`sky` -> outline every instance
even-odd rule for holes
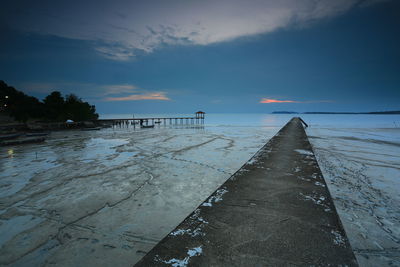
[[[42,99],[51,92],[57,90],[64,94],[73,93],[95,105],[99,113],[191,113],[200,110],[210,113],[268,113],[274,111],[313,111],[354,112],[400,110],[400,1],[392,0],[240,0],[154,0],[138,1],[116,0],[77,1],[71,0],[50,1],[4,0],[0,12],[0,79],[19,90]]]

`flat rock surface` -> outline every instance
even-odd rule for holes
[[[299,265],[339,265],[358,266],[356,261],[309,142],[299,118],[294,118],[248,162],[219,188],[175,229],[144,257],[136,266],[254,266]]]

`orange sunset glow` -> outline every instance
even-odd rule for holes
[[[123,97],[109,97],[104,100],[107,101],[125,101],[144,100],[160,100],[167,101],[171,100],[170,98],[165,95],[165,93],[161,92],[157,93],[153,93],[141,94],[135,94]]]
[[[274,103],[297,103],[297,101],[287,100],[280,100],[274,99],[262,98],[260,102],[261,103],[267,103],[265,104]]]

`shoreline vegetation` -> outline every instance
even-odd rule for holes
[[[13,87],[9,86],[3,81],[0,80],[0,111],[3,116],[8,116],[19,122],[37,121],[44,122],[66,122],[67,120],[76,122],[81,121],[90,121],[97,120],[99,116],[96,112],[95,106],[83,101],[83,100],[74,94],[67,94],[64,98],[59,91],[53,91],[41,101],[35,97],[29,96]]]
[[[96,112],[95,106],[83,101],[83,100],[74,94],[70,94],[63,96],[59,91],[53,91],[41,101],[35,97],[29,96],[0,80],[0,132],[4,133],[30,131],[42,131],[57,130],[85,128],[98,126],[97,120],[99,116]]]
[[[35,97],[29,96],[0,80],[0,133],[5,134],[19,132],[35,132],[57,130],[80,129],[102,126],[99,120],[99,116],[96,112],[96,107],[91,105],[72,93],[64,96],[58,91],[53,91],[41,101]],[[273,111],[272,114],[339,114],[356,115],[360,114],[369,115],[385,115],[400,114],[400,111],[357,112],[306,112],[284,111]]]

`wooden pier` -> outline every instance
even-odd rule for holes
[[[127,126],[132,125],[134,128],[137,124],[138,127],[143,126],[149,126],[158,124],[159,125],[187,125],[204,124],[205,113],[201,111],[197,111],[193,117],[160,117],[138,118],[125,118],[117,119],[119,118],[113,119],[100,119],[96,121],[103,123],[110,124],[114,126]]]

